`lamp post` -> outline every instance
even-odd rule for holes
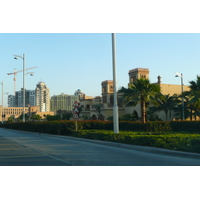
[[[24,56],[14,55],[13,54],[14,58],[14,59],[18,60],[16,59],[21,58],[23,61],[23,122],[25,122],[25,66],[26,62],[25,64],[26,58],[25,54],[22,55]]]
[[[3,80],[2,83],[0,83],[2,86],[2,107],[1,111],[2,121],[2,125],[3,123]]]
[[[1,111],[2,121],[2,125],[4,120],[2,119],[4,118],[3,115],[4,115],[3,108],[4,104],[3,97],[4,94],[9,94],[6,92],[4,93],[3,84],[4,86],[3,82],[2,80],[2,83],[0,83],[2,86],[2,107]]]
[[[174,77],[180,77],[181,79],[181,83],[182,97],[182,120],[185,120],[184,107],[184,102],[183,91],[184,93],[183,84],[183,74],[181,73],[176,73],[178,72],[174,73],[177,75]]]
[[[113,66],[113,81],[114,93],[114,97],[113,114],[113,119],[114,133],[119,133],[119,125],[118,112],[117,97],[116,76],[116,40],[115,33],[112,33],[112,50]]]

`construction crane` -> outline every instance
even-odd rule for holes
[[[6,73],[8,74],[6,75],[12,75],[13,74],[14,76],[13,81],[14,79],[14,94],[15,96],[16,86],[16,77],[17,73],[21,72],[24,70],[16,71],[16,70],[15,68],[13,73]],[[36,66],[37,67],[33,67],[25,69],[25,71],[28,70],[33,69],[38,67]],[[32,75],[34,73],[28,73]]]

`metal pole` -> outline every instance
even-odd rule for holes
[[[3,123],[3,93],[4,95],[3,86],[3,80],[1,84],[2,84],[2,109],[1,113],[2,119],[2,125]]]
[[[114,97],[113,114],[113,123],[114,133],[119,133],[119,128],[118,113],[117,96],[117,89],[116,85],[117,87],[116,80],[116,40],[115,33],[112,33],[112,49],[113,65],[113,81],[114,93]]]
[[[23,122],[25,122],[25,66],[26,62],[25,64],[26,61],[25,54],[23,54]]]
[[[183,74],[181,74],[181,79],[182,93],[182,120],[185,120],[184,107],[184,102],[183,91],[184,93],[183,84]]]

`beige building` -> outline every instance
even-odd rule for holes
[[[15,120],[13,121],[17,121],[17,117],[18,119],[23,113],[23,107],[4,107],[2,111],[2,104],[0,107],[0,113],[1,113],[0,117],[0,121],[8,121],[9,117],[11,117]],[[29,120],[33,115],[40,115],[42,118],[43,120],[45,117],[45,115],[54,115],[54,113],[52,112],[40,112],[40,107],[38,106],[32,106],[28,107],[25,107],[25,114],[26,114],[29,116]],[[4,116],[2,120],[2,115]]]
[[[79,90],[77,90],[74,95],[69,95],[62,93],[59,95],[55,95],[51,97],[50,103],[51,107],[50,105],[50,110],[53,111],[56,115],[56,111],[60,110],[65,111],[72,111],[74,102],[79,100],[79,96],[81,96],[84,94]]]
[[[80,99],[81,105],[83,109],[82,111],[82,115],[89,119],[93,119],[94,120],[98,119],[103,120],[107,120],[109,117],[113,116],[113,81],[110,80],[106,80],[101,83],[102,87],[102,97],[89,98],[85,98],[83,97]],[[126,114],[132,114],[134,113],[139,119],[141,114],[140,112],[141,110],[139,103],[137,106],[133,107],[127,107],[123,105],[123,101],[122,97],[118,94],[118,109],[119,117],[121,117]],[[162,77],[158,76],[158,81],[154,84],[159,84],[161,89],[162,94],[166,95],[181,94],[181,85],[165,84],[161,83],[161,78]],[[129,83],[131,83],[140,78],[150,78],[149,75],[149,69],[145,68],[135,68],[137,69],[133,69],[128,72],[129,78]],[[102,106],[100,116],[98,116],[98,113],[95,108],[94,104],[101,104]],[[163,111],[158,113],[157,113],[159,118],[165,120],[165,115]],[[184,91],[188,91],[189,87],[184,85]],[[173,117],[173,112],[172,115]],[[174,119],[169,119],[172,120]]]

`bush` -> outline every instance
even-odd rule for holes
[[[196,132],[200,132],[200,121],[172,121],[171,123],[170,121],[170,126],[173,131],[185,131]]]

